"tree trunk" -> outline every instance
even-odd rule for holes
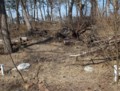
[[[119,1],[117,0],[113,0],[114,12],[116,14],[118,14],[119,6]]]
[[[102,0],[103,4],[102,2],[102,14],[101,14],[104,18],[105,10],[105,0]]]
[[[11,17],[10,22],[13,24],[14,23],[12,13],[10,9],[9,7],[9,9],[10,19]]]
[[[103,5],[102,9],[104,10],[105,4],[105,0],[103,0]]]
[[[106,0],[106,16],[108,16],[110,12],[109,9],[110,11],[110,0]]]
[[[61,9],[61,5],[59,4],[58,10],[60,19],[61,22],[62,20]]]
[[[47,18],[49,22],[51,20],[50,15],[49,5],[49,1],[47,1]]]
[[[36,0],[32,0],[34,1],[34,23],[36,19]]]
[[[54,6],[50,5],[51,9],[51,18],[50,16],[51,19],[49,20],[53,21],[53,7]]]
[[[68,11],[67,10],[68,8],[66,3],[65,7],[66,17],[68,16]]]
[[[98,7],[97,0],[91,0],[91,17],[93,22],[95,22],[96,17],[97,15],[97,11]]]
[[[36,6],[36,14],[37,16],[36,17],[38,22],[39,20],[38,10],[38,6]]]
[[[40,0],[39,1],[39,7],[42,20],[44,20],[43,16],[42,9],[41,10],[42,6]]]
[[[80,19],[82,19],[83,15],[84,4],[82,4],[81,0],[77,0],[78,7],[79,7]]]
[[[87,16],[88,9],[87,5],[87,1],[86,0],[85,4],[84,8],[85,6],[85,14],[83,15]]]
[[[30,0],[30,12],[32,19],[33,17],[33,12],[32,5],[32,1]]]
[[[7,21],[7,17],[6,13],[4,0],[1,0],[0,3],[0,8],[1,22],[1,32],[3,40],[4,48],[4,53],[12,53],[12,48],[10,36],[8,29]]]
[[[30,14],[29,5],[27,4],[27,0],[26,0],[25,4],[26,8],[26,10],[28,17]]]
[[[76,15],[77,19],[79,15],[79,9],[77,3],[76,5]]]
[[[21,0],[21,2],[23,10],[23,14],[26,25],[27,26],[28,32],[32,32],[32,27],[29,21],[27,13],[25,7],[23,0]]]
[[[91,9],[91,16],[94,17],[97,15],[97,0],[91,0],[91,6],[92,4]]]
[[[23,8],[21,14],[22,12],[21,16],[22,14],[21,20],[22,18],[22,23],[25,24],[25,22],[23,12]]]
[[[42,0],[43,6],[42,5],[43,8],[44,18],[46,21],[46,16],[45,18],[46,14],[45,11],[44,0]]]
[[[74,0],[72,0],[69,6],[68,17],[68,19],[71,24],[72,21],[72,10],[74,2]]]
[[[16,0],[16,11],[17,19],[16,17],[17,29],[19,30],[20,23],[19,16],[19,0]]]
[[[48,0],[50,7],[50,21],[54,20],[53,19],[53,0]]]

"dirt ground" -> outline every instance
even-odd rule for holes
[[[0,77],[0,91],[119,91],[120,87],[120,83],[116,84],[114,83],[113,70],[113,66],[114,62],[112,61],[100,60],[94,60],[94,64],[90,59],[99,58],[101,54],[93,54],[81,57],[79,57],[77,61],[75,57],[73,57],[69,56],[72,55],[79,54],[81,51],[86,50],[86,45],[81,45],[80,41],[73,40],[75,44],[69,45],[64,45],[63,42],[50,41],[51,40],[43,42],[43,41],[30,45],[26,48],[22,48],[17,52],[11,54],[12,57],[15,62],[16,66],[17,65],[24,62],[29,63],[31,64],[30,68],[25,70],[26,71],[20,71],[26,83],[24,83],[17,71],[10,70],[15,67],[14,66],[12,62],[11,57],[8,55],[0,55],[0,64],[4,64],[5,72],[4,78],[1,74]],[[56,31],[53,30],[59,30],[61,26],[56,26],[54,23],[52,27],[48,24],[47,28],[54,31],[50,32],[52,31],[48,32],[51,34]],[[13,30],[16,32],[12,32],[12,36],[15,37],[19,35],[24,33],[25,27],[21,27],[21,33],[17,32],[19,31]],[[93,72],[87,72],[83,69],[87,66],[89,66],[93,68]],[[43,24],[45,27],[41,27],[38,25],[39,30],[40,29],[45,29],[46,27],[46,23],[45,25]],[[43,40],[46,38],[40,38],[36,40],[38,40],[42,39]],[[53,29],[55,25],[57,29]]]
[[[109,62],[109,65],[105,62],[100,62],[96,60],[94,60],[95,64],[90,64],[89,66],[93,67],[93,71],[92,72],[88,72],[84,71],[84,67],[83,64],[86,65],[92,62],[90,61],[83,61],[81,60],[85,58],[88,59],[90,58],[88,56],[80,58],[78,59],[80,60],[76,61],[75,57],[70,57],[71,54],[76,54],[81,53],[79,52],[83,50],[83,46],[80,46],[77,42],[76,45],[66,46],[62,44],[64,43],[53,42],[49,42],[45,43],[37,44],[22,49],[18,52],[17,53],[13,53],[12,56],[16,64],[17,65],[23,62],[27,62],[31,64],[30,68],[25,71],[21,71],[22,74],[24,78],[27,82],[29,84],[34,83],[32,86],[27,89],[25,89],[25,85],[21,79],[20,75],[15,71],[8,71],[14,67],[11,61],[11,59],[9,55],[0,55],[0,63],[5,65],[5,75],[4,77],[0,76],[0,91],[48,91],[46,90],[39,90],[39,88],[37,84],[38,79],[40,81],[38,82],[43,82],[45,87],[46,88],[50,91],[119,91],[120,87],[120,85],[114,84],[113,77],[113,69],[111,66],[113,62]]]

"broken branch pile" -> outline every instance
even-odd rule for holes
[[[81,56],[85,56],[95,53],[99,53],[100,51],[104,51],[106,49],[113,50],[117,47],[115,47],[115,43],[117,43],[119,47],[120,39],[120,35],[117,35],[115,39],[115,36],[105,38],[101,38],[101,39],[93,42],[93,44],[98,45],[96,46],[83,51],[79,54],[73,55],[69,55],[72,56],[76,57],[80,56],[83,57]]]

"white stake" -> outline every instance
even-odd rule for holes
[[[1,72],[1,73],[4,77],[4,64],[0,64]]]
[[[114,65],[114,81],[117,82],[117,65]]]

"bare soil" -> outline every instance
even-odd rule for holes
[[[19,63],[26,62],[27,62],[31,64],[31,67],[26,71],[21,71],[22,74],[25,80],[29,83],[35,83],[31,87],[26,90],[29,91],[40,91],[38,88],[37,82],[38,80],[44,82],[44,84],[49,91],[119,91],[120,87],[118,83],[118,85],[114,84],[113,77],[113,69],[111,66],[113,62],[109,62],[109,64],[108,64],[105,62],[102,63],[95,60],[96,64],[91,64],[90,66],[94,68],[93,72],[86,72],[85,73],[83,63],[84,65],[92,62],[90,61],[82,61],[83,58],[79,58],[78,62],[74,57],[70,57],[69,55],[74,54],[79,54],[83,47],[78,45],[80,44],[79,43],[73,46],[66,46],[62,44],[64,43],[51,42],[47,42],[49,43],[36,44],[20,50],[19,52],[11,54],[17,66]],[[18,71],[13,71],[9,72],[8,70],[13,68],[14,67],[11,61],[11,59],[9,55],[0,55],[0,63],[5,65],[5,75],[3,78],[1,75],[0,80],[0,91],[26,91],[24,87],[24,83],[22,81],[20,75],[16,72]],[[88,55],[86,58],[89,59]]]

